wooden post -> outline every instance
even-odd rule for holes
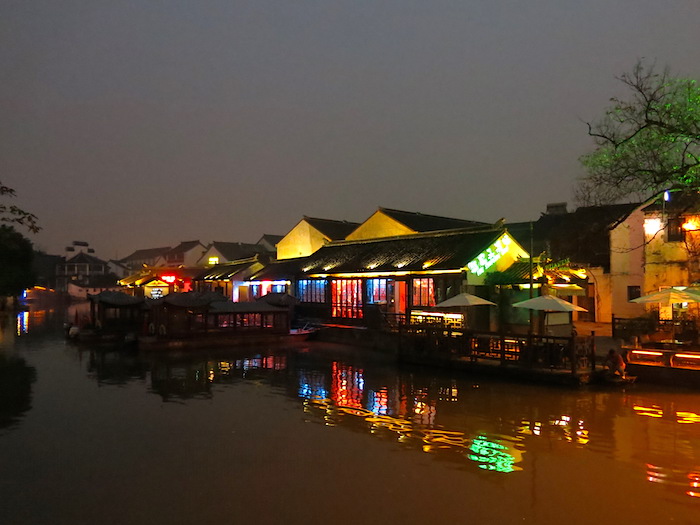
[[[596,367],[596,354],[595,335],[595,331],[591,331],[591,349],[590,353],[591,367],[591,373],[595,373]]]
[[[569,349],[570,365],[572,374],[575,375],[577,374],[578,366],[577,358],[576,343],[576,336],[572,336],[570,340]]]

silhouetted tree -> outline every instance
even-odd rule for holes
[[[15,190],[2,184],[0,180],[0,222],[16,224],[27,228],[31,233],[38,233],[41,229],[38,225],[36,216],[14,205],[9,205],[4,203],[5,198],[15,196]]]
[[[32,243],[13,228],[3,224],[0,228],[0,275],[0,296],[17,296],[25,289],[32,287],[35,283],[35,277],[32,270],[33,252]]]
[[[654,72],[654,65],[648,66],[641,61],[636,64],[631,73],[625,73],[619,79],[630,91],[628,99],[611,98],[612,106],[607,109],[602,119],[596,123],[588,123],[589,135],[594,138],[596,149],[580,159],[588,174],[582,178],[576,191],[579,203],[583,205],[608,204],[624,200],[641,201],[667,188],[700,188],[700,89],[695,80],[672,77],[667,69],[660,73]]]

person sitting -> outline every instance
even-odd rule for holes
[[[611,348],[604,362],[608,369],[612,375],[619,375],[623,380],[626,376],[625,370],[626,366],[625,362],[622,356],[615,351],[615,350]]]

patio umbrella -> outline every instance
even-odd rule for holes
[[[436,307],[465,307],[483,305],[495,305],[495,303],[474,295],[466,293],[461,293],[437,304]]]
[[[695,303],[700,302],[700,291],[681,290],[673,288],[669,288],[648,294],[632,300],[629,302],[638,303],[657,303],[667,305],[679,303]]]
[[[511,306],[515,307],[548,312],[567,312],[578,311],[587,312],[587,310],[557,297],[549,295],[543,295],[516,303]]]

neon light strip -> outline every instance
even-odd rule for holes
[[[337,278],[360,278],[364,277],[368,278],[383,277],[418,275],[429,275],[452,274],[457,274],[462,273],[463,269],[452,269],[450,270],[415,271],[391,271],[356,273],[331,273],[309,274],[308,276],[312,278],[326,278],[330,277]]]
[[[247,286],[260,284],[279,285],[289,285],[291,281],[246,281],[241,284],[241,286]]]
[[[700,355],[698,354],[674,354],[674,357],[677,357],[691,359],[700,359]]]
[[[653,356],[662,356],[663,354],[662,352],[646,351],[639,350],[635,350],[631,352],[634,354],[637,354]]]
[[[439,317],[455,319],[462,319],[462,314],[443,313],[437,312],[415,311],[410,312],[412,316],[420,316]]]

